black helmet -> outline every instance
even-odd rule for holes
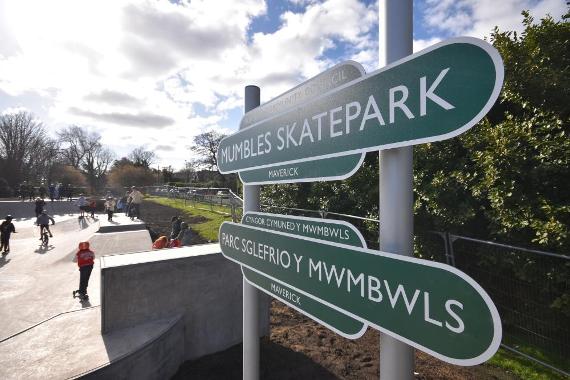
[[[12,220],[13,219],[12,215],[6,215],[5,219],[8,220]]]

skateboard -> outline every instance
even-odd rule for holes
[[[79,292],[79,290],[74,290],[72,293],[74,299],[76,296],[82,300],[88,300],[89,298],[90,297],[86,294],[82,296]]]

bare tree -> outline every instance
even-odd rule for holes
[[[186,175],[188,178],[187,183],[191,180],[196,180],[197,178],[197,173],[200,167],[200,161],[195,159],[192,159],[188,161],[185,161],[185,167]]]
[[[37,168],[39,164],[44,164],[42,154],[53,147],[54,143],[48,139],[44,128],[41,122],[34,118],[31,113],[24,111],[5,114],[0,116],[0,154],[2,164],[1,171],[2,175],[11,187],[14,187],[24,180],[30,180]]]
[[[200,161],[203,164],[207,166],[212,170],[217,169],[217,152],[220,142],[224,137],[226,136],[215,131],[210,131],[198,135],[194,137],[193,144],[190,148],[193,152],[195,152],[201,156]]]
[[[101,137],[98,133],[90,133],[81,127],[73,125],[59,131],[58,134],[59,141],[61,145],[64,158],[67,164],[77,169],[83,170],[87,178],[88,184],[94,189],[100,189],[104,184],[105,176],[114,158],[114,154],[100,143]]]
[[[62,151],[63,156],[67,164],[77,169],[81,166],[81,162],[85,156],[85,152],[88,138],[88,132],[76,125],[72,125],[57,132],[57,136],[60,143],[64,149]]]
[[[128,159],[133,162],[135,166],[142,167],[146,169],[149,169],[151,165],[155,162],[157,158],[156,154],[152,151],[145,150],[144,146],[139,146],[141,147],[136,148],[128,155]]]
[[[99,144],[99,145],[90,150],[86,151],[82,164],[82,168],[85,170],[89,185],[93,188],[97,189],[104,186],[105,176],[110,166],[114,159],[114,153],[108,149]]]

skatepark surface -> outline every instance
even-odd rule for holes
[[[0,201],[0,218],[12,213],[17,233],[12,235],[10,242],[10,253],[0,259],[0,366],[0,379],[23,378],[72,378],[127,354],[128,350],[141,345],[157,336],[174,322],[169,320],[156,321],[102,336],[100,330],[100,260],[96,259],[87,292],[92,296],[84,302],[72,297],[72,291],[78,289],[79,275],[77,264],[73,261],[79,241],[89,241],[97,259],[104,255],[144,251],[149,250],[152,243],[142,221],[133,221],[121,214],[116,215],[113,222],[107,222],[106,215],[101,214],[91,217],[78,218],[78,208],[71,202],[48,202],[46,209],[54,217],[56,224],[50,227],[53,235],[47,247],[41,247],[39,239],[39,228],[33,224],[35,220],[33,202],[11,201]],[[110,232],[98,233],[99,229],[106,226]],[[131,231],[111,232],[123,228]]]

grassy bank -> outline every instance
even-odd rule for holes
[[[210,205],[190,202],[185,202],[181,199],[174,199],[162,197],[150,196],[145,198],[145,200],[153,202],[178,209],[188,214],[204,217],[205,221],[201,223],[196,223],[192,224],[192,229],[206,240],[213,242],[218,241],[218,233],[219,227],[223,221],[231,221],[231,216],[227,214],[228,210],[227,207],[214,206],[210,207]]]
[[[569,378],[535,362],[527,359],[515,353],[505,349],[500,348],[497,352],[488,362],[490,364],[504,369],[521,379],[528,380],[560,380],[567,379]],[[532,349],[527,347],[526,350],[521,348],[521,351],[527,351],[526,353],[535,357],[537,357],[547,362],[549,358],[542,357],[541,352],[527,352]]]

